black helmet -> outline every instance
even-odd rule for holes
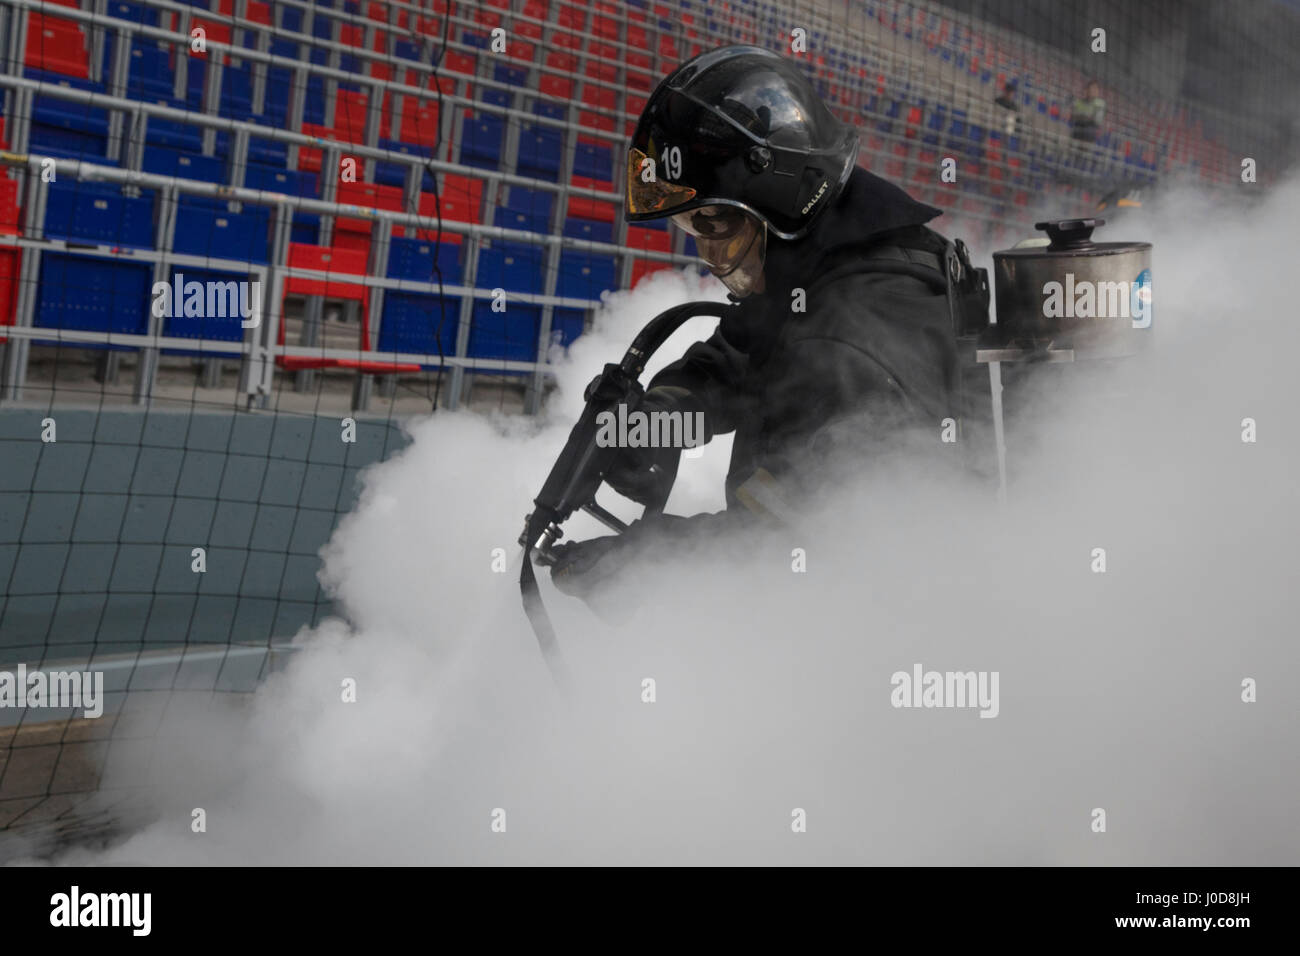
[[[752,46],[728,46],[703,53],[680,66],[658,85],[643,111],[632,140],[627,173],[627,219],[636,222],[660,218],[706,206],[736,206],[754,215],[775,235],[787,241],[802,238],[819,212],[833,203],[855,165],[859,142],[856,129],[834,118],[795,63],[765,49]]]

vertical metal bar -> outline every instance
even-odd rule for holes
[[[286,124],[288,129],[301,132],[304,120],[305,100],[307,89],[307,75],[304,67],[300,66],[293,69]],[[298,167],[300,146],[296,143],[290,145],[287,151],[287,168],[295,171]],[[302,46],[300,46],[300,59],[302,55]]]
[[[142,171],[143,157],[146,146],[148,115],[137,106],[130,111],[125,130],[125,148],[121,168],[138,172]],[[139,187],[124,184],[123,188],[124,196],[139,197]]]
[[[29,9],[25,7],[16,7],[11,10],[8,35],[8,56],[9,68],[13,75],[22,76],[25,59],[27,35],[30,27]]]
[[[12,89],[8,90],[9,102],[13,109],[8,116],[9,125],[7,131],[10,149],[16,153],[23,154],[28,153],[35,92],[33,88]]]
[[[109,96],[119,99],[126,99],[128,82],[131,40],[132,33],[125,29],[115,30],[113,41],[113,54],[108,92]],[[107,139],[107,155],[109,159],[121,161],[122,157],[121,144],[125,113],[120,109],[110,109]]]
[[[252,110],[255,116],[264,116],[268,71],[268,67],[265,63],[253,61],[251,66],[252,72]],[[256,48],[260,53],[270,53],[272,27],[260,24],[257,30]],[[278,4],[274,7],[273,23],[278,22],[281,9]]]
[[[209,48],[207,54],[201,109],[203,113],[217,118],[220,114],[223,65],[224,54]],[[215,155],[216,133],[215,127],[207,126],[203,128],[201,153],[205,156]]]
[[[173,184],[160,189],[157,195],[158,204],[155,210],[155,247],[161,255],[153,267],[153,285],[161,282],[170,284],[170,264],[169,255],[173,250],[177,215],[178,193],[177,187]],[[133,396],[135,404],[147,404],[152,397],[156,383],[160,350],[156,347],[143,347],[139,350]],[[148,334],[156,337],[162,334],[163,318],[157,315],[151,299],[147,307],[148,325]]]
[[[106,31],[102,26],[96,24],[89,27],[88,38],[90,46],[89,73],[90,79],[96,83],[103,83],[103,61]],[[100,18],[106,17],[108,0],[93,0],[91,7],[93,13]]]
[[[258,323],[245,329],[245,340],[248,350],[241,363],[239,390],[245,395],[248,408],[265,408],[268,404],[274,381],[275,349],[282,320],[284,289],[284,269],[287,264],[291,219],[290,207],[282,202],[275,205],[274,221],[269,260],[265,275],[263,291],[263,304]]]
[[[324,145],[321,151],[321,167],[319,187],[321,200],[325,202],[336,202],[340,160],[340,147],[336,144],[330,143]],[[328,246],[332,244],[335,217],[331,214],[321,214],[318,244],[322,246]]]
[[[992,400],[992,408],[999,478],[999,486],[998,499],[1000,504],[1005,505],[1007,498],[1007,478],[1003,399],[1000,369],[1000,362],[989,362],[990,385]]]
[[[338,80],[332,77],[327,76],[324,81],[325,108],[323,125],[332,128],[337,128],[336,117]],[[332,46],[329,50],[327,56],[327,66],[334,70],[339,70],[341,63],[341,53],[337,46],[341,43],[341,24],[339,19],[335,17],[330,17]],[[335,0],[332,8],[343,9],[344,0]]]
[[[372,239],[369,259],[371,276],[386,277],[390,248],[390,234],[393,226],[390,220],[381,218],[372,225]],[[383,286],[371,286],[368,290],[368,307],[365,313],[365,339],[361,343],[361,351],[374,351],[377,345],[385,292]],[[373,383],[373,376],[358,369],[353,395],[353,411],[364,411],[368,406]]]
[[[456,356],[462,358],[467,357],[468,345],[473,317],[475,299],[471,292],[467,291],[462,298],[457,334]],[[471,236],[465,236],[467,260],[462,283],[465,290],[472,290],[477,287],[477,271],[481,241]],[[468,398],[469,383],[466,377],[466,367],[459,363],[453,366],[447,407],[454,410],[460,402]],[[498,204],[501,181],[495,178],[488,180],[484,195],[485,218],[489,218],[491,212]]]
[[[466,358],[471,329],[474,301],[471,291],[476,285],[480,242],[470,235],[464,235],[466,260],[462,284],[466,291],[461,301],[454,355],[462,359]],[[452,366],[450,383],[447,392],[446,407],[450,410],[455,410],[463,399],[468,400],[466,370],[465,364],[458,363]],[[446,373],[444,368],[439,376]]]
[[[191,44],[193,40],[187,40],[172,47],[175,62],[173,92],[174,99],[186,104],[188,98],[188,70],[190,59],[193,53]],[[177,29],[181,35],[188,38],[191,32],[191,9],[187,7],[179,13]]]

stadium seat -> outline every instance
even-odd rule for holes
[[[24,63],[30,68],[54,73],[82,78],[89,77],[89,61],[86,38],[80,25],[74,20],[32,11],[29,13]]]
[[[192,316],[182,313],[163,316],[162,335],[170,337],[205,339],[238,342],[244,339],[243,316],[228,307],[233,304],[227,298],[225,307],[217,310],[231,313],[226,315],[206,314]],[[192,267],[178,266],[171,270],[171,282],[176,288],[178,273],[184,285],[192,282],[211,283],[249,282],[249,274],[196,269]],[[167,354],[204,354],[196,350],[163,350]]]
[[[484,113],[467,111],[462,123],[461,136],[460,164],[494,170],[499,169],[504,139],[504,122],[501,117]]]
[[[144,334],[148,331],[149,304],[152,287],[152,273],[150,265],[86,256],[47,252],[42,256],[34,323],[36,328]],[[78,343],[78,348],[104,348],[94,343]],[[36,339],[33,344],[58,344],[55,340]]]
[[[468,351],[470,357],[484,359],[500,359],[527,362],[535,361],[538,353],[541,313],[541,307],[507,302],[505,311],[494,311],[490,301],[476,301],[473,308]]]
[[[480,246],[476,285],[480,288],[502,288],[509,292],[541,293],[543,289],[544,246],[505,240],[486,240]]]
[[[410,238],[394,237],[390,243],[387,278],[406,279],[426,282],[437,281],[435,269],[435,242]],[[436,263],[444,285],[459,285],[463,275],[461,257],[462,245],[447,242],[436,245],[437,250]]]
[[[288,267],[310,269],[333,274],[328,278],[289,277],[285,285],[285,295],[321,296],[328,300],[355,301],[360,304],[362,318],[359,344],[365,349],[368,343],[369,295],[367,286],[335,277],[362,276],[366,273],[367,251],[363,250],[324,247],[293,243],[289,245]],[[281,355],[276,362],[282,367],[296,369],[334,367],[340,367],[341,362],[314,357],[294,360]],[[277,335],[281,345],[286,341],[283,317]]]
[[[153,193],[143,193],[138,197],[125,196],[121,186],[110,183],[80,182],[76,180],[61,179],[49,184],[44,227],[46,237],[127,247],[150,248],[153,244]]]
[[[440,190],[436,197],[432,192],[421,193],[418,212],[421,217],[432,219],[440,213],[443,220],[477,224],[483,222],[481,213],[483,181],[445,173],[440,180]],[[444,231],[442,241],[457,244],[462,242],[461,234]],[[435,230],[426,228],[418,231],[417,238],[431,240],[435,239]]]
[[[580,137],[577,144],[574,162],[574,176],[608,181],[614,171],[614,150],[607,140],[597,140]]]
[[[568,298],[599,300],[602,291],[616,289],[616,262],[613,256],[588,253],[575,250],[563,250],[560,259],[556,290],[557,295]]]
[[[549,233],[551,215],[554,204],[554,194],[541,190],[532,190],[519,186],[510,186],[508,202],[495,211],[493,224],[505,228],[544,233]]]
[[[380,352],[401,352],[438,356],[440,348],[443,355],[454,355],[457,338],[461,301],[459,297],[447,296],[440,300],[436,295],[389,290],[385,295],[382,318],[377,343]],[[436,368],[436,364],[423,367]]]
[[[174,250],[178,252],[206,257],[264,264],[268,261],[270,214],[269,208],[244,204],[241,213],[232,213],[227,202],[206,197],[182,196],[177,207]]]
[[[563,133],[560,128],[530,124],[521,128],[517,166],[517,173],[522,176],[556,182],[559,178],[563,148]]]
[[[632,248],[650,251],[671,252],[671,239],[666,230],[639,226],[629,226],[628,230],[627,245]],[[642,277],[654,272],[674,268],[672,263],[660,260],[634,259],[631,279],[632,285],[636,285]]]

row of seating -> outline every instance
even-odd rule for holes
[[[532,0],[516,15],[505,0],[475,4],[435,0],[424,15],[375,2],[342,6],[372,22],[340,26],[338,40],[385,55],[381,62],[343,53],[338,64],[343,70],[428,89],[421,63],[438,50],[448,15],[452,43],[440,64],[443,90],[474,100],[453,125],[442,114],[452,102],[382,93],[378,146],[409,156],[431,158],[445,133],[448,159],[463,168],[460,175],[422,171],[417,209],[422,216],[607,242],[615,240],[614,184],[621,157],[610,139],[567,133],[559,127],[507,118],[476,105],[521,108],[535,116],[563,119],[575,108],[582,129],[627,132],[655,78],[698,48],[756,33],[759,6],[753,2],[578,5]],[[865,128],[864,151],[875,166],[928,201],[975,216],[1015,216],[1063,170],[1096,174],[1107,163],[1133,176],[1151,172],[1165,157],[1107,141],[1096,154],[1053,153],[1040,143],[1004,134],[974,116],[877,72],[869,53],[844,51],[841,38],[814,32],[818,54],[809,60],[830,103]],[[387,290],[381,316],[370,317],[367,286],[347,279],[380,271],[369,258],[375,220],[338,216],[327,240],[317,214],[295,213],[288,264],[348,278],[290,278],[286,292],[360,303],[363,344],[376,321],[378,350],[433,354],[455,343],[462,302],[458,296]],[[211,155],[205,155],[199,126],[151,118],[146,127],[145,172],[320,198],[322,150],[252,137],[245,166],[236,170],[230,133],[218,131]],[[122,247],[152,248],[155,193],[102,184],[52,183],[44,226],[48,237]],[[270,212],[246,203],[238,213],[225,201],[187,197],[179,202],[175,252],[215,259],[265,264],[269,255]],[[138,38],[131,46],[128,95],[189,110],[200,109],[215,59]],[[30,134],[30,151],[110,163],[108,113],[38,94]],[[465,283],[470,245],[457,233],[397,226],[390,240],[386,277],[455,286]],[[253,62],[223,53],[218,114],[274,128],[287,124],[293,72],[270,68],[263,101],[256,104]],[[319,74],[307,82],[302,132],[335,143],[362,143],[373,92],[368,85],[340,83],[333,92]],[[480,299],[471,306],[470,356],[531,361],[537,353],[542,308],[514,303],[502,314]],[[479,247],[474,287],[540,294],[546,287],[544,247],[517,241],[491,241]],[[103,274],[90,285],[110,290],[80,307],[84,328],[140,329],[142,319],[136,263],[98,259]],[[28,48],[27,77],[103,90],[91,77],[86,34],[75,24]],[[619,282],[619,257],[566,249],[557,257],[556,295],[591,302]],[[358,163],[359,182],[339,182],[338,202],[397,211],[406,205],[407,165],[367,159]],[[60,282],[84,256],[51,252],[43,260],[36,323],[49,328],[79,290]],[[500,188],[493,208],[484,208],[488,191],[475,171],[502,171],[557,184],[570,168],[569,184],[609,194],[608,200],[570,195],[562,223],[555,192],[515,185]],[[636,250],[670,251],[671,237],[660,223],[627,229],[632,281],[668,264],[634,257]],[[219,18],[234,12],[230,0],[216,14],[198,2],[194,20],[214,41],[256,45],[255,30],[237,31]],[[237,340],[243,335],[236,322],[168,318],[163,334]],[[282,7],[268,49],[277,56],[300,57],[297,32],[306,25],[300,8]],[[177,29],[174,9],[112,0],[109,16]],[[555,308],[552,325],[566,342],[580,328],[584,310]],[[934,182],[938,157],[961,156],[960,187]],[[504,23],[512,32],[507,58],[485,52],[491,30]],[[252,23],[271,26],[278,12],[266,3],[248,2],[246,16]],[[324,6],[307,34],[323,41],[337,36]],[[302,60],[325,65],[328,49],[303,50]],[[110,64],[116,38],[108,30],[99,59]],[[177,70],[184,64],[183,96],[177,96]],[[119,287],[108,279],[122,270]]]
[[[457,161],[482,168],[499,168],[503,162],[512,163],[522,174],[557,181],[562,154],[560,129],[532,125],[521,131],[519,153],[504,158],[505,119],[486,113],[463,118]],[[69,142],[66,122],[48,121],[47,113],[59,111],[57,105],[39,104],[35,143],[58,155],[77,151],[102,156],[106,119],[102,114],[90,117],[89,128],[78,129]],[[384,140],[379,145],[411,154],[428,145],[438,120],[436,107],[422,106],[417,99],[403,100],[401,140]],[[361,127],[366,111],[365,94],[340,89],[334,139],[361,140]],[[575,154],[575,174],[595,178],[606,178],[613,165],[613,149],[606,143],[580,139]],[[862,106],[863,112],[877,117],[876,126],[887,129],[905,108],[911,118],[926,110],[926,101],[908,107],[909,97],[896,94],[891,98],[873,94]],[[226,90],[242,85],[242,93],[223,98],[223,111],[235,117],[250,115],[251,67],[246,63],[241,70],[228,70]],[[199,136],[197,128],[153,120],[149,136],[151,143],[193,148]],[[1134,149],[1132,141],[1124,141],[1122,165],[1154,172],[1159,158],[1150,150]],[[614,109],[614,91],[589,85],[584,92],[584,103]],[[522,87],[527,77],[526,72],[501,63],[495,67],[496,80]],[[405,172],[400,165],[382,164],[375,174],[377,181],[399,184]],[[171,77],[141,78],[142,92],[158,93],[171,89]],[[572,83],[549,76],[542,80],[559,97],[572,93]],[[298,168],[311,171],[319,168],[319,151],[303,150]],[[265,115],[272,121],[285,110],[286,95],[268,101]],[[189,74],[192,98],[202,92],[202,61]],[[511,97],[498,90],[483,90],[485,101],[506,104]],[[323,112],[323,94],[309,97],[308,114]],[[944,122],[944,105],[936,103],[926,125]],[[612,127],[613,119],[595,115],[584,118],[594,127]],[[538,99],[535,109],[540,114],[556,114],[555,104]],[[173,52],[154,50],[153,59],[159,71]],[[304,125],[305,133],[332,135],[324,127]],[[1121,143],[1112,144],[1104,137],[1099,147],[1119,153]],[[1005,145],[1011,153],[1019,150],[1018,136]],[[955,110],[952,121],[954,131],[963,123]],[[381,129],[385,132],[392,124],[387,110]],[[971,123],[972,138],[978,140],[981,127]],[[286,90],[287,84],[272,84],[270,90]],[[635,111],[642,101],[638,99],[628,105]],[[133,59],[148,51],[135,48]],[[118,8],[133,6],[119,2]],[[93,146],[86,138],[96,137]],[[1056,103],[1051,112],[1060,113]]]
[[[646,26],[634,25],[634,21],[646,22],[646,16],[629,7],[622,18],[611,4],[598,3],[594,12],[563,4],[551,38],[554,49],[546,54],[546,68],[577,73],[578,57],[562,50],[578,49],[587,56],[586,78],[616,82],[619,70],[611,60],[624,51],[625,87],[648,91],[657,67],[671,66],[673,62],[655,64],[644,54],[632,54],[628,47],[650,48]],[[905,10],[868,4],[864,11],[907,38],[923,38],[928,50],[961,67],[966,66],[986,84],[995,78],[1000,85],[1017,65],[1007,50],[994,43],[986,41],[969,28],[938,13],[910,7]],[[505,22],[519,35],[540,40],[544,26],[528,18],[545,19],[550,5],[544,2],[529,3],[514,23],[489,7],[471,6],[458,10],[454,4],[435,4],[432,18],[419,18],[415,28],[431,36],[439,35],[439,13],[446,10],[487,30]],[[1020,75],[1022,104],[1051,119],[1065,123],[1073,84],[1056,92],[1033,92],[1034,76]],[[51,43],[40,48],[73,73],[84,74],[84,49],[67,40],[69,24],[51,17]],[[676,14],[663,4],[655,16],[670,29],[660,37],[674,37],[673,28],[687,38],[700,36],[685,3]],[[165,94],[171,89],[161,61],[174,59],[174,53],[146,49],[132,51],[141,63],[152,62],[156,75],[151,92]],[[834,45],[835,36],[814,31],[814,42],[830,50],[831,68],[848,67],[848,73],[866,74],[860,63],[854,68]],[[473,52],[455,52],[443,65],[447,73],[475,74],[477,66]],[[615,90],[588,84],[584,92],[585,104],[615,109]],[[543,76],[543,91],[564,100],[573,94],[574,80],[549,74]],[[139,21],[160,20],[138,4],[119,2],[112,4],[112,14]],[[498,64],[495,80],[522,85],[527,71]],[[469,48],[487,46],[489,35],[463,27],[459,43]],[[249,2],[246,17],[252,22],[270,25],[271,17],[268,5]],[[393,47],[396,57],[418,61],[422,50],[408,40],[398,40]],[[368,3],[364,15],[388,26],[388,7],[382,3]],[[1153,152],[1150,143],[1128,141],[1124,147],[1126,155],[1139,153],[1147,163]],[[531,62],[535,51],[533,44],[517,44],[507,55],[519,61]],[[286,7],[281,28],[295,31],[301,24],[301,10]],[[230,28],[218,22],[197,21],[210,28],[213,39],[229,40]],[[330,19],[317,17],[313,36],[330,39]],[[361,28],[349,24],[340,35],[343,42],[360,42]],[[594,128],[613,128],[613,118],[593,114],[586,118]],[[248,110],[247,98],[231,93],[229,111]],[[724,30],[722,21],[708,17],[704,39]],[[387,52],[385,30],[376,30],[375,51]],[[1174,161],[1185,157],[1187,137],[1169,152]],[[201,89],[201,71],[195,70],[190,89],[193,96]],[[282,39],[271,42],[285,47],[278,52],[292,55],[295,44]],[[411,21],[404,9],[397,18],[399,28],[410,29]],[[500,91],[486,90],[484,103],[501,99]],[[281,106],[270,102],[265,115],[274,120]],[[361,15],[361,4],[348,3],[345,12]],[[221,14],[232,13],[232,0],[222,0]],[[309,114],[322,108],[318,97],[309,102]],[[371,68],[391,75],[389,65],[374,63]],[[840,84],[832,91],[838,100],[848,85]],[[316,50],[312,59],[324,61],[324,51]],[[58,38],[64,38],[68,49],[60,48]],[[284,84],[272,84],[271,90],[284,89]],[[633,115],[637,110],[635,102],[627,108]],[[744,18],[733,10],[729,19]],[[1173,145],[1168,139],[1160,144],[1167,148]],[[139,81],[147,85],[151,78],[146,76]],[[36,40],[29,34],[29,49]],[[68,6],[76,0],[62,0]]]

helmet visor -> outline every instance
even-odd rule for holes
[[[628,212],[634,215],[664,216],[694,199],[697,193],[695,189],[680,183],[672,182],[668,177],[673,172],[672,161],[676,157],[678,168],[682,164],[680,155],[664,157],[668,167],[663,168],[641,150],[634,147],[629,152],[627,168],[627,188],[626,192]]]
[[[671,218],[676,225],[694,237],[700,258],[707,264],[711,272],[740,298],[761,290],[766,244],[766,226],[754,216],[737,207],[714,204],[675,214]]]

